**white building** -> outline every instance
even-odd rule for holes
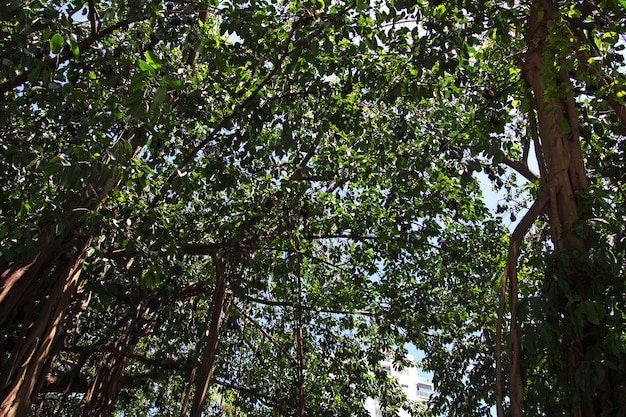
[[[434,386],[431,380],[423,377],[420,377],[412,355],[407,355],[407,359],[414,365],[401,369],[395,369],[390,358],[381,362],[380,365],[387,373],[392,378],[396,378],[401,386],[406,395],[408,400],[412,402],[418,402],[426,405],[434,391]],[[372,417],[382,417],[381,407],[378,401],[369,397],[366,401],[365,406]],[[407,411],[401,410],[399,414],[402,417],[410,417]]]

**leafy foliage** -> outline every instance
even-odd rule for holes
[[[486,416],[497,401],[496,360],[498,294],[506,264],[508,226],[553,183],[542,116],[551,117],[562,133],[578,132],[589,187],[575,196],[580,214],[572,228],[555,229],[555,200],[533,224],[520,252],[518,313],[504,318],[512,329],[519,323],[525,407],[540,415],[567,414],[585,394],[597,399],[605,416],[624,411],[624,269],[624,217],[623,64],[624,5],[620,2],[563,2],[547,19],[548,35],[541,42],[548,60],[540,75],[545,91],[528,82],[527,54],[538,46],[526,36],[534,8],[544,2],[384,1],[189,2],[134,0],[127,2],[6,2],[1,6],[0,225],[2,402],[17,415],[220,415],[368,415],[362,406],[367,396],[376,396],[392,411],[404,404],[400,390],[377,366],[388,351],[402,363],[407,342],[426,352],[425,369],[433,372],[437,388],[428,414]],[[547,113],[538,96],[574,104],[580,125]],[[493,213],[486,205],[481,188],[487,182],[502,197]],[[586,250],[578,253],[558,246],[563,233],[585,242]],[[579,344],[581,357],[573,369],[568,347]],[[503,355],[505,366],[516,362],[510,353]],[[28,361],[32,351],[42,354],[39,362]]]

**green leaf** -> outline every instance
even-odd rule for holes
[[[584,317],[590,323],[596,325],[600,325],[600,319],[603,314],[602,307],[597,305],[594,301],[583,301],[578,304],[576,309],[577,313]]]
[[[176,75],[166,74],[161,81],[161,84],[169,88],[174,89],[180,89],[184,86],[182,82],[178,77],[174,76]]]
[[[434,8],[433,13],[435,17],[440,18],[444,16],[446,14],[447,10],[445,4],[439,4]]]
[[[144,52],[144,54],[147,62],[150,66],[156,70],[160,69],[162,66],[162,64],[160,59],[152,50],[148,50]]]
[[[62,35],[58,33],[57,33],[51,37],[49,41],[50,51],[55,54],[59,54],[62,51],[65,44],[65,41]]]
[[[80,54],[80,50],[79,46],[77,42],[71,39],[70,40],[70,47],[73,54],[75,58],[79,58]]]
[[[140,284],[143,290],[147,290],[152,291],[158,287],[159,279],[158,275],[154,271],[150,270],[146,270],[142,272]]]
[[[154,69],[149,63],[145,61],[140,59],[139,61],[138,59],[138,66],[142,73],[149,74],[155,74],[155,70]]]
[[[41,63],[37,63],[28,73],[28,80],[31,84],[36,85],[38,82],[40,78],[41,72]]]
[[[334,47],[333,43],[329,40],[325,40],[323,44],[323,49],[325,53],[329,54],[329,55],[333,53]]]
[[[153,103],[159,104],[162,103],[167,100],[168,96],[168,94],[167,90],[164,86],[160,86],[155,92],[153,98]]]

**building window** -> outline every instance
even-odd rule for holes
[[[432,392],[433,390],[433,386],[430,384],[422,383],[418,383],[418,389],[422,391],[427,391]]]
[[[417,391],[418,395],[422,395],[427,396],[431,395],[433,392],[433,387],[431,384],[423,383],[418,383],[417,386]]]

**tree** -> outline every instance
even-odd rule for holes
[[[539,414],[610,415],[624,412],[624,394],[620,378],[624,352],[623,336],[622,296],[612,291],[622,287],[624,259],[620,238],[622,225],[623,176],[601,160],[613,160],[622,151],[624,116],[620,50],[619,37],[623,32],[623,4],[608,2],[536,2],[522,3],[494,3],[483,6],[446,2],[435,5],[423,26],[430,29],[429,39],[439,38],[440,50],[450,51],[446,65],[436,67],[450,91],[445,96],[457,110],[469,113],[463,128],[451,128],[453,142],[464,142],[469,166],[472,158],[482,157],[499,166],[483,166],[484,171],[500,188],[513,186],[501,177],[505,165],[535,183],[534,202],[512,233],[502,289],[496,345],[497,404],[502,404],[504,380],[500,352],[501,329],[505,315],[505,293],[508,282],[510,330],[506,358],[512,415],[521,415],[523,406]],[[541,175],[535,176],[526,164],[533,143]],[[534,224],[547,230],[535,229],[533,247],[523,247],[523,237]],[[483,85],[483,94],[462,98],[469,88]],[[517,267],[525,271],[523,283],[518,285]],[[439,370],[445,365],[442,361],[432,366]],[[499,405],[498,414],[504,415],[504,407]],[[526,255],[517,266],[519,254]],[[478,373],[473,368],[468,380]],[[471,349],[474,343],[462,347]]]
[[[486,415],[493,404],[504,412],[600,416],[624,413],[624,245],[623,180],[624,78],[619,61],[625,9],[621,2],[546,2],[526,2],[293,2],[209,2],[194,4],[156,1],[6,4],[2,8],[2,163],[0,324],[4,354],[0,374],[3,416],[48,414],[97,416],[116,413],[196,416],[220,412],[219,398],[245,415],[364,415],[363,399],[377,395],[394,409],[399,392],[376,365],[389,350],[402,362],[407,341],[428,353],[424,366],[434,372],[438,391],[434,411],[450,415]],[[479,171],[507,194],[494,214],[482,202]],[[529,207],[505,244],[504,211],[513,220],[522,206]],[[534,148],[540,172],[534,173],[528,161]],[[525,177],[523,198],[515,174]]]
[[[436,6],[443,24],[435,24],[435,32],[441,33],[453,27],[461,32],[459,40],[441,37],[456,48],[452,57],[456,72],[447,79],[464,87],[467,59],[485,63],[468,75],[482,79],[486,89],[482,97],[489,103],[472,114],[465,135],[470,141],[466,146],[500,164],[508,166],[538,184],[534,202],[512,233],[502,289],[495,357],[500,360],[500,340],[505,308],[504,292],[509,279],[510,331],[508,345],[509,389],[512,415],[521,415],[524,403],[537,413],[579,415],[612,415],[624,412],[624,391],[619,381],[624,354],[623,341],[623,316],[619,307],[622,297],[612,291],[620,287],[623,275],[623,247],[618,242],[621,228],[622,174],[610,174],[602,160],[620,153],[624,122],[624,108],[621,75],[615,73],[622,60],[615,52],[622,27],[623,5],[608,2],[558,3],[536,1],[518,5],[493,4],[498,11],[486,25],[484,10],[473,10],[470,5],[446,4]],[[544,212],[550,233],[536,235],[536,247],[523,250],[533,263],[522,263],[528,271],[523,288],[518,287],[517,270],[524,236]],[[539,180],[525,165],[533,142],[541,175]],[[473,138],[481,137],[479,119],[486,121],[491,143],[485,144]],[[502,404],[502,364],[497,364],[497,403]],[[476,39],[486,39],[493,50],[475,47]],[[486,172],[497,183],[505,183],[495,176],[493,167],[486,167]],[[490,28],[472,33],[476,25]],[[617,205],[609,209],[605,204],[610,201]],[[498,415],[504,415],[504,408],[499,405]],[[604,120],[598,115],[605,111],[608,115]],[[540,262],[533,254],[542,253]],[[544,239],[551,235],[551,244]],[[518,304],[518,294],[524,297]]]

